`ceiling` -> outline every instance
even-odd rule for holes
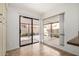
[[[20,8],[27,10],[28,10],[41,14],[47,13],[45,12],[49,11],[56,6],[60,4],[58,3],[14,3],[10,4],[10,5]]]

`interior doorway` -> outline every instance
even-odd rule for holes
[[[39,19],[32,18],[24,16],[19,16],[19,45],[21,46],[30,45],[28,44],[38,43],[39,41]]]

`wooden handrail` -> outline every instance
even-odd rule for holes
[[[79,46],[79,35],[75,37],[67,42],[67,43],[72,45]]]

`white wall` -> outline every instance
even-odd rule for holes
[[[7,11],[8,14],[6,15],[8,16],[7,23],[7,50],[11,50],[14,49],[19,48],[19,15],[28,16],[29,17],[33,17],[39,19],[40,18],[38,14],[34,12],[35,13],[25,10],[19,9],[9,5],[7,8],[8,13]]]
[[[44,14],[43,19],[48,17],[60,14],[64,12],[65,13],[65,17],[64,22],[65,20],[64,27],[65,31],[64,29],[65,35],[65,39],[64,37],[65,41],[65,46],[61,46],[51,45],[54,46],[56,47],[64,50],[74,54],[79,55],[79,47],[67,44],[67,41],[78,35],[78,30],[79,30],[78,26],[79,16],[79,4],[61,4],[57,6],[52,9],[51,11]],[[50,46],[51,44],[52,43],[48,43]],[[42,27],[42,29],[43,29],[43,28]],[[42,37],[43,37],[43,36],[42,35]]]

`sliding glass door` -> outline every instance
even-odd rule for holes
[[[20,29],[19,27],[20,31],[20,46],[23,46],[35,43],[39,42],[39,20],[37,19],[32,18],[23,16],[20,16],[20,24],[19,22],[20,26]]]
[[[52,46],[55,45],[60,45],[64,46],[64,13],[62,13],[62,14],[54,16],[44,19],[44,43]]]
[[[46,44],[51,45],[59,45],[60,44],[59,40],[60,42],[60,24],[59,20],[60,22],[59,18],[60,20],[59,15],[55,16],[54,16],[44,19],[44,41],[42,41]]]

